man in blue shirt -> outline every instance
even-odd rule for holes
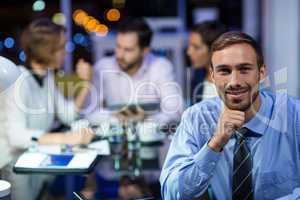
[[[300,197],[300,108],[299,101],[282,93],[275,94],[269,91],[259,89],[259,83],[266,77],[266,71],[261,50],[258,44],[248,35],[238,32],[228,32],[223,34],[213,43],[211,60],[212,70],[211,75],[218,92],[219,97],[203,101],[186,110],[183,115],[181,123],[172,141],[160,178],[162,194],[164,199],[199,199],[207,190],[209,186],[215,199],[222,200],[236,199],[240,200],[245,199],[296,199]]]

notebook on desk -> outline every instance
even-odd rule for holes
[[[97,153],[94,151],[85,151],[87,152],[82,152],[71,154],[49,154],[38,152],[26,152],[21,155],[18,159],[14,166],[14,171],[17,173],[55,173],[59,174],[78,173],[87,173],[91,171],[96,162],[97,158]]]

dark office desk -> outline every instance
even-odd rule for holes
[[[138,143],[140,144],[132,143],[126,143],[128,144],[120,143],[110,143],[111,155],[107,156],[103,156],[99,161],[96,168],[98,173],[104,177],[108,179],[118,179],[121,175],[139,176],[141,175],[146,176],[151,175],[153,178],[158,180],[162,167],[164,161],[170,144],[170,139],[166,139],[158,142],[150,143]]]
[[[167,138],[162,141],[150,142],[151,143],[124,142],[123,140],[116,142],[110,142],[110,148],[111,154],[107,156],[98,156],[89,168],[85,169],[67,169],[63,168],[59,169],[43,168],[44,167],[31,169],[29,168],[21,168],[15,167],[13,172],[24,174],[31,174],[35,173],[55,175],[66,175],[66,200],[73,199],[74,183],[74,175],[86,175],[96,169],[96,172],[105,178],[105,179],[118,181],[122,175],[127,175],[131,177],[143,176],[148,183],[158,182],[162,166],[168,150],[170,142],[170,139]]]

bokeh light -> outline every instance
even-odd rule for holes
[[[19,54],[19,59],[23,62],[25,62],[27,57],[24,51],[21,51]]]
[[[106,16],[107,20],[112,21],[118,21],[120,18],[120,14],[119,10],[114,8],[115,9],[110,9],[106,14]]]
[[[75,44],[83,44],[85,39],[84,35],[80,33],[76,33],[73,37],[73,40]]]
[[[13,38],[9,37],[5,39],[4,42],[4,46],[7,48],[12,48],[14,46],[15,42]]]
[[[106,36],[109,30],[107,26],[103,24],[100,24],[96,26],[95,31],[94,31],[96,35],[101,37]]]
[[[85,27],[89,21],[93,20],[94,18],[90,16],[87,16],[83,18],[82,25],[83,26]]]
[[[78,9],[73,12],[73,19],[77,25],[81,26],[89,33],[94,33],[98,36],[106,36],[109,30],[108,28],[105,24],[101,24],[99,21],[92,16],[88,15],[86,12],[81,9]],[[108,11],[107,15],[111,21],[116,21],[120,18],[120,14],[118,10],[116,9],[112,9]],[[88,43],[86,39],[84,39],[84,42],[79,40],[83,40],[81,35],[74,35],[73,40],[75,44],[79,44],[83,46],[88,46],[87,42]]]
[[[37,12],[40,11],[44,10],[46,6],[45,2],[42,0],[38,0],[34,2],[32,6],[32,10]]]
[[[86,12],[80,9],[76,10],[75,10],[73,14],[73,19],[77,25],[84,25],[84,22],[89,19],[89,17]]]
[[[57,13],[53,15],[52,20],[54,23],[61,25],[65,25],[66,23],[66,18],[64,14],[60,13]]]
[[[100,24],[99,23],[96,19],[93,18],[91,19],[85,24],[85,28],[88,32],[92,32],[95,31],[96,26]]]
[[[70,53],[74,51],[75,50],[75,46],[73,42],[69,41],[65,44],[65,50]]]

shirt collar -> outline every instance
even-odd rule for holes
[[[261,100],[261,104],[259,110],[253,118],[245,124],[242,126],[251,130],[252,136],[263,136],[269,124],[271,117],[273,107],[273,103],[271,98],[268,97],[265,93],[265,92],[260,91],[259,93]]]
[[[44,81],[49,74],[50,70],[48,68],[47,70],[45,74],[46,75],[41,76],[34,73],[32,70],[25,67],[24,66],[24,70],[32,76],[32,77],[40,87],[43,87],[44,83]]]
[[[33,77],[40,87],[43,87],[44,83],[44,80],[46,76],[45,75],[43,76],[38,75],[33,73],[33,75],[32,73]]]

